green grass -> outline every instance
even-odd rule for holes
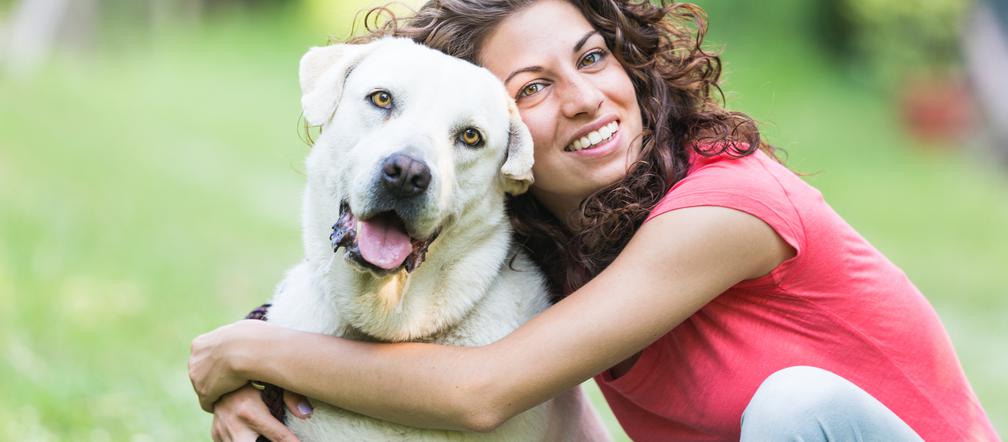
[[[173,30],[84,60],[61,59],[29,79],[0,78],[0,380],[0,440],[206,440],[210,417],[199,410],[185,374],[188,345],[193,336],[237,318],[266,298],[284,270],[300,258],[299,205],[305,144],[298,137],[299,96],[295,64],[305,49],[326,39],[298,27],[295,14],[216,18],[207,26]],[[750,40],[725,34],[729,104],[759,118],[770,141],[788,151],[788,166],[804,173],[846,219],[907,272],[937,308],[955,344],[969,378],[997,428],[1008,431],[1008,361],[1001,336],[1008,334],[1008,292],[1001,277],[1008,259],[1008,179],[980,151],[967,149],[921,149],[899,132],[884,93],[862,87],[798,42]]]

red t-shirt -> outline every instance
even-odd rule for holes
[[[768,223],[796,252],[796,256],[780,264],[770,274],[734,285],[644,350],[630,371],[614,380],[608,371],[595,377],[617,419],[631,438],[638,441],[705,440],[739,440],[741,414],[759,385],[772,373],[787,366],[805,365],[823,368],[846,378],[882,402],[927,441],[986,441],[999,439],[965,377],[949,339],[932,307],[903,272],[875,249],[827,205],[818,191],[761,151],[739,159],[723,156],[709,158],[693,155],[689,175],[671,188],[647,219],[676,209],[699,206],[718,206],[746,212]]]

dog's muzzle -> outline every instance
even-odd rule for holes
[[[348,259],[366,268],[381,274],[395,272],[401,269],[411,272],[421,264],[431,243],[436,239],[440,230],[436,231],[427,239],[416,239],[410,237],[403,221],[394,211],[382,212],[366,220],[358,220],[354,215],[348,203],[343,202],[340,207],[340,214],[338,220],[332,227],[330,238],[334,253],[341,247],[345,248]]]

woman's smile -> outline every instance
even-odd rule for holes
[[[584,157],[596,157],[605,155],[614,151],[619,144],[617,137],[619,136],[619,124],[618,120],[612,119],[607,122],[603,120],[599,123],[592,124],[596,129],[587,128],[582,131],[584,135],[576,136],[574,140],[564,148],[564,151],[570,153]]]

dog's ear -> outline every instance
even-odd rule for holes
[[[505,161],[501,168],[504,191],[514,197],[527,191],[534,181],[532,171],[534,160],[534,153],[532,137],[527,127],[522,121],[516,105],[513,101],[509,101],[510,129]]]
[[[310,126],[318,126],[327,122],[334,112],[341,95],[345,80],[354,66],[372,49],[373,43],[367,44],[338,44],[320,47],[313,47],[301,58],[299,68],[299,75],[302,94],[302,106],[305,119]]]

